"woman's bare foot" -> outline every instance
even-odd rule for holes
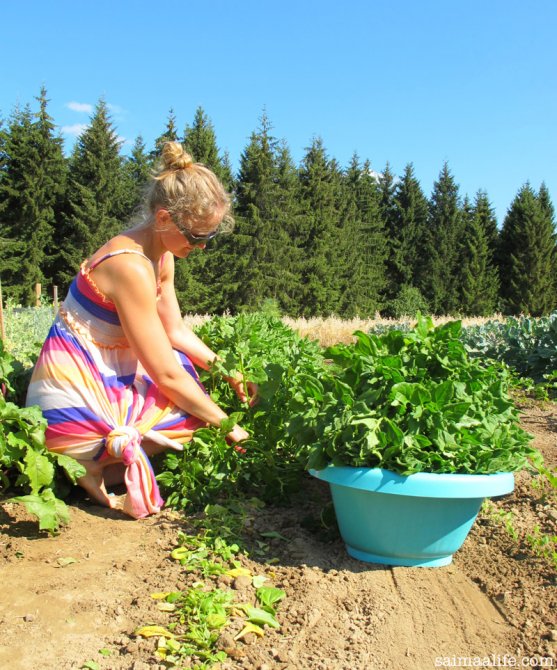
[[[100,467],[99,464],[91,461],[80,461],[80,463],[86,470],[86,475],[78,479],[77,482],[92,498],[102,505],[111,508],[115,508],[116,502],[108,495],[103,477],[103,467]]]
[[[123,483],[126,468],[122,462],[113,457],[105,457],[99,461],[79,460],[79,463],[86,469],[86,474],[76,481],[95,501],[104,506],[114,509],[119,509],[122,505],[121,497],[109,495],[107,491],[107,486],[111,487]],[[149,440],[145,440],[143,446],[146,453],[150,456],[163,452],[167,447],[155,443]]]

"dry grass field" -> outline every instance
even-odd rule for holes
[[[379,327],[392,327],[402,323],[413,324],[413,319],[409,318],[399,320],[383,318],[377,315],[373,318],[363,319],[358,318],[348,319],[343,319],[336,317],[325,317],[301,318],[283,317],[282,321],[303,336],[317,341],[323,346],[328,346],[339,343],[348,343],[353,341],[353,333],[358,330],[366,332]],[[488,317],[464,317],[460,319],[464,326],[479,325],[493,320],[504,321],[505,317],[501,313]],[[212,317],[210,315],[185,315],[185,321],[191,328],[200,325]],[[459,319],[459,317],[442,316],[432,318],[436,325]]]

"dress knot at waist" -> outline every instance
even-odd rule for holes
[[[138,460],[141,450],[142,434],[133,426],[123,425],[125,426],[118,426],[108,433],[105,444],[107,452],[112,456],[121,460],[126,465],[130,465]]]

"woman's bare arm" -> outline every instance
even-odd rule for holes
[[[217,355],[184,323],[176,296],[174,285],[174,257],[168,252],[163,261],[160,277],[161,294],[157,304],[157,310],[161,321],[171,344],[174,348],[187,354],[195,365],[207,371]]]
[[[164,260],[160,275],[161,285],[161,295],[157,305],[159,315],[172,346],[188,355],[195,365],[207,370],[218,357],[184,322],[180,310],[176,296],[174,285],[174,258],[168,253]],[[258,390],[257,385],[244,379],[239,371],[234,377],[225,377],[237,394],[242,402],[256,403]]]
[[[107,259],[103,264],[103,282],[106,294],[115,304],[123,330],[133,350],[149,375],[165,396],[183,410],[212,425],[219,426],[222,420],[227,418],[226,413],[207,396],[192,377],[181,367],[174,354],[172,345],[159,316],[157,309],[155,281],[152,269],[144,260],[126,255]]]

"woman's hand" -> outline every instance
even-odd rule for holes
[[[258,385],[249,381],[245,381],[243,376],[239,373],[234,377],[225,377],[226,380],[235,391],[241,402],[245,403],[249,401],[249,405],[251,406],[255,405],[258,399]]]
[[[242,447],[239,443],[249,438],[249,433],[238,425],[235,425],[233,429],[227,435],[227,440],[235,443],[234,449],[240,453],[246,453],[246,449]]]

